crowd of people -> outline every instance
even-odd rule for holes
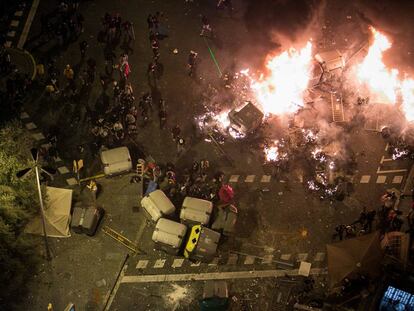
[[[174,164],[170,162],[163,164],[157,164],[151,161],[146,162],[139,159],[137,166],[137,175],[132,178],[130,182],[139,182],[143,177],[146,192],[150,192],[157,188],[161,189],[174,202],[178,202],[188,196],[199,198],[211,201],[219,201],[219,191],[224,184],[224,173],[220,171],[213,172],[207,159],[193,162],[191,166],[178,171]]]
[[[387,190],[381,197],[381,206],[376,210],[362,211],[360,214],[358,219],[348,225],[341,224],[335,227],[335,233],[332,235],[334,240],[338,239],[341,240],[351,238],[365,234],[370,233],[374,230],[379,230],[382,236],[388,232],[401,231],[404,223],[403,213],[398,209],[397,202],[400,195],[392,190]],[[406,216],[407,227],[408,227],[407,233],[410,233],[412,239],[414,236],[414,195],[413,197],[413,201],[410,212]]]

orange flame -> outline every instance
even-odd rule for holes
[[[367,55],[363,61],[357,68],[357,75],[361,82],[365,83],[373,93],[374,100],[384,103],[396,103],[396,91],[399,85],[398,76],[398,69],[387,69],[382,60],[382,54],[392,46],[389,40],[381,33],[374,28],[370,27],[374,40],[368,51]]]
[[[367,55],[363,61],[358,67],[357,75],[361,82],[365,83],[369,86],[375,101],[379,101],[383,103],[396,103],[397,99],[397,92],[401,92],[401,107],[406,119],[409,121],[414,121],[414,79],[410,78],[402,79],[398,79],[399,71],[393,68],[390,69],[386,67],[382,61],[382,53],[391,48],[391,44],[385,36],[374,28],[370,27],[374,40],[370,47]]]
[[[303,94],[307,87],[310,78],[312,58],[312,46],[311,42],[307,42],[306,46],[302,49],[298,51],[292,48],[279,55],[271,57],[266,66],[270,73],[265,77],[261,77],[256,81],[252,81],[252,88],[256,96],[257,100],[265,114],[279,114],[295,112],[299,107],[303,106]]]

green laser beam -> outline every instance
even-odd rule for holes
[[[219,65],[216,58],[215,57],[215,56],[210,47],[205,37],[203,37],[204,40],[207,46],[210,53],[212,59],[216,66],[219,73],[219,77],[223,76],[222,75],[222,73]]]

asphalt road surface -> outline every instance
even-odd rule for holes
[[[72,290],[67,297],[52,295],[47,298],[28,299],[27,303],[43,304],[48,299],[54,301],[56,307],[63,307],[68,300],[75,301],[86,309],[106,305],[108,310],[195,310],[205,280],[225,279],[229,281],[233,310],[241,310],[243,304],[250,310],[259,310],[253,306],[261,306],[260,310],[274,310],[284,296],[273,280],[286,274],[297,275],[299,262],[304,261],[312,263],[312,273],[319,282],[319,287],[326,285],[326,243],[330,242],[336,225],[354,221],[363,209],[378,208],[380,195],[386,190],[393,187],[401,189],[411,164],[408,160],[392,160],[387,152],[389,146],[377,130],[375,117],[350,127],[350,105],[345,105],[346,123],[332,126],[342,131],[346,129],[347,147],[356,155],[356,166],[350,177],[352,189],[344,200],[322,200],[309,189],[294,169],[275,174],[265,166],[262,150],[244,141],[227,140],[222,146],[225,154],[233,160],[230,164],[212,143],[197,138],[194,132],[195,117],[204,113],[204,104],[212,101],[228,109],[231,99],[211,98],[211,88],[220,90],[224,87],[219,73],[249,68],[262,69],[267,54],[278,50],[285,42],[272,35],[273,31],[290,35],[287,41],[301,41],[309,33],[313,34],[315,49],[338,49],[350,54],[367,37],[366,24],[357,18],[358,6],[344,6],[341,1],[333,1],[318,10],[318,23],[312,23],[310,29],[302,26],[311,22],[309,15],[315,8],[297,9],[297,15],[270,14],[274,8],[262,1],[253,2],[234,1],[234,11],[217,10],[212,1],[82,1],[79,9],[85,18],[84,31],[78,40],[57,54],[57,67],[63,69],[66,64],[81,67],[78,42],[86,39],[89,43],[88,56],[97,60],[98,75],[104,71],[103,56],[103,45],[96,40],[101,28],[101,18],[106,12],[119,13],[123,19],[133,22],[136,39],[128,58],[132,69],[130,81],[137,99],[143,91],[166,99],[168,110],[167,130],[159,130],[157,112],[153,113],[151,122],[134,136],[129,138],[128,144],[161,163],[172,161],[180,168],[191,166],[193,161],[208,158],[213,169],[223,171],[227,182],[233,186],[239,215],[235,237],[226,240],[221,244],[216,258],[209,264],[197,264],[153,250],[151,239],[153,224],[147,222],[140,209],[133,210],[140,198],[131,191],[122,192],[129,182],[127,178],[103,181],[104,195],[98,201],[113,209],[104,224],[114,227],[137,244],[142,253],[130,256],[119,278],[115,278],[118,265],[114,263],[110,267],[114,272],[93,305],[87,303],[91,298]],[[64,171],[61,181],[65,185],[73,158],[86,157],[86,176],[100,172],[99,159],[89,156],[88,145],[91,141],[90,128],[84,117],[87,109],[79,106],[80,122],[74,125],[69,122],[66,107],[44,106],[39,98],[26,108],[35,122],[47,133],[50,128],[58,126],[65,139],[60,144],[60,155],[68,172]],[[163,72],[156,86],[149,83],[146,74],[148,64],[152,58],[146,21],[147,15],[158,11],[163,12],[163,24],[168,30],[169,36],[161,41],[160,56]],[[55,1],[41,0],[26,46],[38,60],[50,54],[55,42],[38,42],[37,36],[40,31],[40,15],[49,13],[55,5]],[[187,142],[186,152],[180,157],[176,158],[176,147],[168,130],[176,124],[180,124]],[[187,58],[191,49],[198,52],[200,61],[196,78],[187,76]],[[201,27],[201,15],[207,16],[217,36],[212,40],[206,40],[199,35]],[[103,93],[97,80],[85,105],[94,110]],[[105,241],[101,256],[116,251],[119,264],[127,250],[120,251],[116,242]],[[78,145],[86,146],[85,155],[78,155]],[[99,274],[91,273],[94,283],[102,278]],[[109,260],[101,257],[103,268]],[[123,51],[119,46],[115,52],[118,56]],[[107,239],[100,232],[96,239]],[[287,262],[294,267],[283,266],[279,263]],[[273,24],[273,17],[280,20]]]

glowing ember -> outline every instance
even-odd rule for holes
[[[278,160],[279,158],[279,149],[277,145],[278,141],[275,141],[275,145],[269,147],[265,147],[264,152],[265,152],[266,160],[272,162],[274,162]]]
[[[397,78],[398,74],[398,69],[387,69],[382,60],[382,54],[392,46],[388,39],[374,28],[370,26],[370,29],[374,37],[374,40],[368,51],[367,55],[361,64],[357,67],[357,74],[362,83],[366,83],[374,94],[375,100],[385,103],[395,103],[396,99],[396,93],[399,83]]]
[[[213,119],[218,123],[220,127],[224,129],[228,127],[230,125],[230,121],[228,117],[229,110],[225,110],[227,111],[223,111],[218,114],[212,116]]]
[[[256,81],[252,81],[252,88],[256,96],[258,103],[262,106],[262,110],[266,113],[277,114],[296,112],[299,107],[303,106],[303,94],[307,87],[310,78],[312,59],[312,45],[309,41],[304,48],[298,51],[292,48],[279,55],[271,57],[266,66],[269,72],[267,76],[262,76]],[[243,71],[243,74],[248,74],[248,71]]]

